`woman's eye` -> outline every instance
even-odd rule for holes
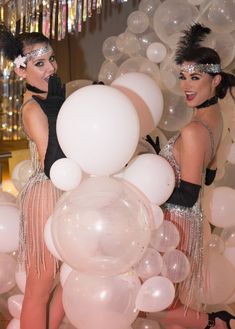
[[[55,56],[53,56],[55,55],[51,56],[49,60],[50,62],[54,62],[55,60]]]
[[[39,61],[35,63],[35,66],[39,67],[43,66],[44,62],[43,64],[43,61]]]
[[[194,80],[198,80],[201,79],[197,76],[192,76],[191,79]]]
[[[181,80],[184,80],[185,78],[183,74],[179,74],[178,78]]]

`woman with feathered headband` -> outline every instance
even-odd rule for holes
[[[20,329],[58,329],[64,315],[62,303],[62,290],[60,286],[51,294],[54,283],[55,274],[58,267],[58,262],[47,249],[44,242],[44,226],[48,218],[52,214],[55,204],[61,193],[52,183],[48,177],[51,165],[58,158],[64,157],[56,136],[56,119],[60,108],[65,98],[65,90],[59,79],[55,74],[57,70],[57,63],[49,39],[42,34],[37,32],[20,34],[16,38],[2,25],[0,29],[0,46],[6,57],[13,62],[15,73],[26,81],[26,91],[24,95],[24,102],[21,108],[22,119],[24,130],[29,141],[29,147],[32,161],[33,173],[19,195],[20,213],[20,231],[19,264],[27,273],[26,286],[21,314]],[[49,299],[51,295],[52,299],[49,308]]]
[[[178,285],[176,291],[176,301],[172,306],[161,318],[160,313],[157,319],[165,325],[177,325],[177,328],[196,328],[200,329],[213,327],[218,328],[230,328],[230,320],[235,317],[224,311],[208,314],[202,312],[202,305],[200,296],[202,292],[203,274],[203,216],[201,208],[201,198],[204,184],[209,185],[213,182],[216,174],[216,154],[223,130],[223,120],[217,98],[224,98],[235,84],[235,76],[222,71],[220,58],[215,50],[199,45],[205,36],[210,33],[210,29],[199,24],[195,24],[185,31],[177,46],[175,58],[176,63],[179,67],[179,76],[181,88],[186,100],[187,106],[193,108],[194,112],[192,120],[179,133],[172,137],[164,148],[160,151],[160,155],[166,158],[174,169],[176,177],[176,187],[164,206],[164,213],[165,219],[173,222],[177,227],[181,236],[180,244],[178,248],[186,254],[190,261],[191,271],[187,279]]]

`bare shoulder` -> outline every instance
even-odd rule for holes
[[[193,142],[193,144],[197,144],[205,142],[205,138],[207,141],[208,137],[208,133],[203,125],[196,121],[193,121],[191,122],[181,129],[181,133],[182,141],[185,143],[189,143]]]
[[[45,128],[46,130],[47,126],[47,119],[40,106],[36,101],[32,100],[26,104],[25,105],[22,110],[22,117],[24,128],[27,134],[33,139],[35,131]]]

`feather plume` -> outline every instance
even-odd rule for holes
[[[182,63],[188,55],[189,54],[196,48],[197,48],[201,47],[200,42],[201,42],[205,39],[206,35],[210,33],[211,32],[210,28],[204,26],[198,23],[195,23],[188,29],[183,32],[184,34],[180,39],[177,45],[176,49],[175,58],[175,62],[178,64],[182,64]]]

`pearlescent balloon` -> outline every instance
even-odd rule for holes
[[[138,293],[136,300],[136,307],[140,310],[146,312],[158,312],[163,310],[170,306],[174,299],[175,295],[175,289],[173,283],[167,278],[159,276],[155,276],[150,278],[143,283]]]
[[[139,277],[143,280],[145,280],[153,276],[157,275],[161,272],[163,263],[162,257],[159,252],[152,248],[148,248],[145,253],[141,259],[135,267],[135,269]]]
[[[52,227],[53,237],[56,248],[64,261],[70,266],[81,272],[94,275],[107,276],[115,275],[129,270],[129,268],[139,261],[146,249],[150,239],[150,228],[148,222],[152,215],[151,210],[144,197],[126,184],[119,180],[105,177],[95,177],[85,180],[75,189],[58,201],[52,219]]]
[[[98,77],[99,81],[102,81],[105,85],[109,85],[114,79],[116,76],[118,69],[118,68],[117,64],[111,61],[106,60],[101,66]]]
[[[160,252],[167,252],[173,250],[178,246],[180,239],[179,232],[175,225],[169,221],[165,220],[164,220],[161,226],[157,229],[153,231],[152,230],[150,244],[151,244],[153,248]]]
[[[120,59],[122,57],[122,53],[119,50],[116,43],[117,39],[117,37],[115,36],[110,36],[104,41],[102,49],[104,57],[108,60],[116,61]]]
[[[141,11],[137,10],[138,11],[134,11],[128,16],[127,23],[128,29],[132,32],[138,34],[138,33],[142,33],[148,28],[149,24],[149,19],[147,14]]]
[[[95,276],[89,276],[73,271],[67,279],[63,291],[63,305],[67,316],[70,321],[76,328],[83,329],[124,329],[128,328],[138,315],[138,311],[135,306],[136,297],[141,285],[140,281],[134,272],[129,272],[119,276],[112,276],[107,278],[103,278]]]
[[[160,63],[165,57],[167,53],[167,50],[164,44],[162,43],[155,42],[155,43],[150,44],[147,49],[147,51],[146,53],[149,60],[155,63]]]
[[[166,252],[163,256],[162,261],[163,259],[162,274],[163,276],[168,278],[174,283],[178,283],[183,281],[186,279],[190,272],[190,264],[188,259],[184,253],[182,251],[178,250],[171,250],[173,251]]]

